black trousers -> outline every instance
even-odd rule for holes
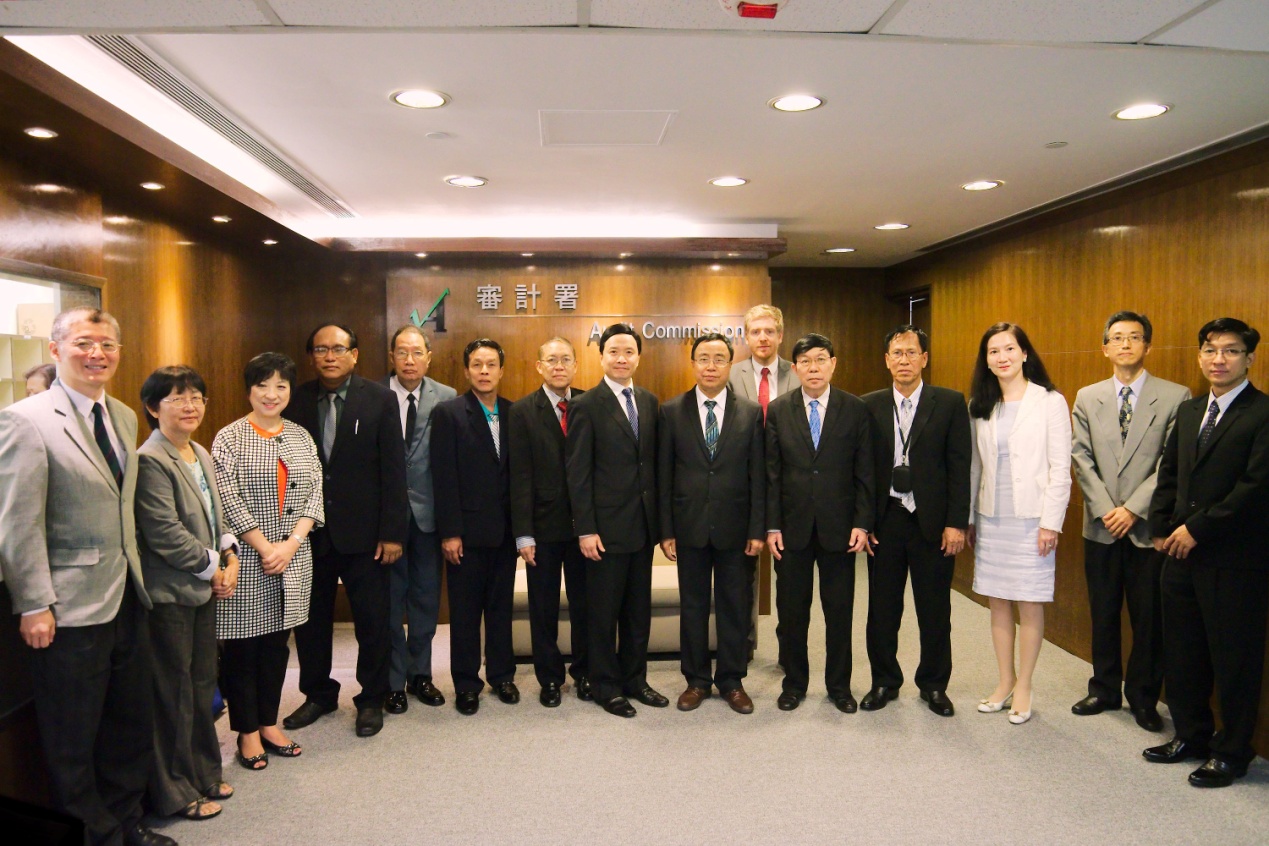
[[[637,692],[647,686],[647,661],[651,608],[651,580],[653,549],[651,545],[633,553],[603,553],[600,561],[587,561],[586,588],[587,595],[590,675],[596,700],[602,703],[624,694]]]
[[[1165,683],[1177,738],[1200,746],[1210,745],[1212,756],[1235,765],[1245,765],[1256,756],[1251,744],[1257,722],[1266,638],[1266,616],[1269,604],[1269,571],[1219,568],[1167,557],[1163,566],[1162,581]],[[1210,701],[1215,687],[1224,728],[1213,736],[1215,726]]]
[[[1138,548],[1127,537],[1109,545],[1085,539],[1085,566],[1092,623],[1092,652],[1093,674],[1088,683],[1088,693],[1114,703],[1121,703],[1121,685],[1130,707],[1153,708],[1158,702],[1163,680],[1162,611],[1160,593],[1160,575],[1164,556],[1151,548]],[[1132,632],[1132,649],[1125,669],[1122,659],[1121,611],[1126,597]]]
[[[879,542],[868,562],[869,585],[866,640],[873,687],[900,688],[905,680],[897,658],[898,640],[904,608],[904,593],[910,572],[920,638],[920,659],[914,678],[917,688],[924,691],[946,691],[952,668],[950,593],[956,559],[944,555],[939,544],[930,542],[921,533],[917,518],[892,497],[875,534]]]
[[[805,695],[809,682],[808,634],[816,564],[819,569],[821,603],[826,625],[826,652],[825,685],[831,698],[849,695],[852,670],[852,653],[851,644],[855,582],[855,552],[825,550],[820,544],[817,531],[813,530],[808,546],[797,550],[786,548],[774,566],[776,575],[777,631],[780,664],[785,670],[783,691]]]
[[[121,844],[122,828],[142,817],[141,805],[153,759],[153,705],[152,658],[147,616],[129,580],[119,611],[113,621],[98,625],[57,628],[54,640],[46,649],[29,649],[36,713],[48,769],[53,801],[56,809],[83,821],[89,844]]]
[[[356,678],[362,689],[353,699],[355,707],[380,707],[389,689],[389,673],[391,658],[391,641],[389,579],[388,567],[373,558],[373,552],[344,555],[332,550],[326,554],[314,557],[311,601],[308,621],[295,629],[297,653],[300,665],[299,687],[308,700],[326,707],[337,707],[340,684],[331,677],[334,609],[338,582],[342,580],[353,616],[358,652]]]
[[[588,676],[588,626],[586,592],[586,561],[574,539],[566,542],[537,543],[534,566],[526,566],[531,640],[535,674],[539,684],[563,684],[565,677],[565,662],[558,645],[561,577],[568,597],[570,630],[571,660],[568,674],[576,680]]]
[[[253,733],[263,726],[277,725],[280,699],[289,658],[288,642],[290,629],[277,632],[243,639],[230,639],[223,641],[221,674],[222,692],[227,703],[231,730],[241,733]]]
[[[495,547],[478,547],[465,545],[461,565],[446,564],[450,625],[451,673],[457,693],[480,692],[484,685],[480,676],[482,618],[484,625],[486,678],[491,686],[515,680],[515,665],[512,638],[512,617],[516,554],[512,542]]]
[[[688,684],[709,691],[714,684],[722,694],[740,687],[747,672],[752,600],[753,557],[745,555],[743,549],[719,549],[712,546],[694,547],[679,545],[677,549],[681,614],[680,619],[681,670]],[[717,641],[717,671],[712,674],[709,647],[709,625],[711,594],[715,610]]]

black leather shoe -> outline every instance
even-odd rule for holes
[[[479,704],[479,694],[471,692],[457,692],[455,698],[455,706],[459,713],[465,715],[473,715],[478,712]]]
[[[625,697],[619,696],[602,703],[602,706],[607,713],[626,718],[631,718],[636,716],[637,712]]]
[[[953,704],[944,691],[940,690],[927,691],[922,690],[920,694],[921,699],[928,703],[929,710],[940,716],[946,717],[950,717],[954,715],[955,711]]]
[[[1247,767],[1244,765],[1240,767],[1215,758],[1211,758],[1199,768],[1191,773],[1188,778],[1190,785],[1197,787],[1226,787],[1231,785],[1234,779],[1245,776]]]
[[[1132,708],[1132,713],[1137,724],[1142,728],[1148,731],[1155,732],[1159,732],[1163,730],[1164,726],[1162,718],[1155,707],[1147,708]]]
[[[575,686],[577,695],[580,700],[589,702],[594,700],[592,685],[587,677],[582,677],[575,680]]]
[[[662,708],[669,706],[669,700],[649,686],[627,695],[640,703],[653,707]]]
[[[400,714],[405,713],[408,709],[408,699],[404,691],[391,691],[385,698],[384,709],[387,713],[394,714]]]
[[[312,724],[321,717],[337,710],[337,706],[333,705],[327,706],[308,700],[283,720],[283,727],[289,730],[302,728]]]
[[[433,684],[431,680],[421,676],[416,676],[411,684],[407,684],[406,691],[414,694],[423,704],[434,707],[443,706],[446,700],[444,696]]]
[[[898,698],[898,693],[897,689],[885,687],[874,687],[865,695],[859,705],[859,708],[865,711],[870,711],[879,710],[885,707],[888,702]]]
[[[552,682],[543,686],[540,692],[539,698],[540,702],[543,706],[552,708],[557,707],[561,704],[562,699],[560,685],[556,683]]]
[[[1178,739],[1174,739],[1165,744],[1145,749],[1142,754],[1145,759],[1152,763],[1170,764],[1183,762],[1192,759],[1205,759],[1209,757],[1209,751],[1207,746],[1201,746]]]
[[[177,846],[177,841],[172,838],[151,829],[139,821],[124,826],[124,841],[127,846]]]
[[[777,706],[779,710],[786,711],[791,711],[796,709],[801,703],[804,698],[804,694],[795,693],[795,692],[786,691],[781,693],[777,700]]]
[[[859,707],[856,701],[852,695],[848,693],[842,696],[830,697],[838,709],[844,713],[851,714],[856,713]]]
[[[517,704],[520,700],[520,694],[518,689],[514,682],[505,682],[493,686],[499,699],[503,704]]]
[[[369,706],[358,709],[355,726],[357,737],[370,737],[379,733],[383,726],[383,707]]]
[[[1122,703],[1112,703],[1101,697],[1094,695],[1090,695],[1071,706],[1072,713],[1081,716],[1096,715],[1108,710],[1118,710],[1122,707]]]

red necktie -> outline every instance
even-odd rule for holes
[[[557,403],[557,407],[560,413],[560,422],[561,428],[564,434],[567,435],[567,400],[561,400]]]
[[[765,422],[767,409],[770,399],[770,384],[769,379],[770,369],[764,366],[761,370],[761,377],[759,385],[758,397],[758,401],[763,411]]]

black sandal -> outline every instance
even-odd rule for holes
[[[220,802],[232,797],[234,794],[234,789],[227,782],[219,781],[204,791],[204,797],[210,800]]]
[[[245,756],[238,750],[235,754],[236,761],[243,767],[249,770],[255,771],[262,770],[268,766],[268,752],[266,751],[258,755],[250,757]]]
[[[219,807],[214,811],[209,813],[203,813],[204,808],[213,801],[204,797],[200,798],[190,803],[172,816],[179,816],[187,820],[198,821],[209,819],[219,815],[223,809]]]
[[[302,753],[302,747],[293,741],[284,746],[273,743],[261,736],[262,744],[268,752],[271,752],[283,757],[292,758],[299,757]]]

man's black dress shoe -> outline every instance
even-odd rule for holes
[[[177,841],[172,838],[151,829],[139,821],[123,826],[124,843],[128,846],[177,846]]]
[[[879,710],[885,707],[888,702],[898,698],[898,692],[895,688],[881,687],[874,687],[865,695],[859,705],[862,710],[869,711]]]
[[[791,711],[796,709],[801,703],[805,695],[789,691],[783,691],[777,699],[777,706],[779,710],[786,711]]]
[[[1108,710],[1118,710],[1122,707],[1122,703],[1112,703],[1101,697],[1094,695],[1090,695],[1071,706],[1072,713],[1082,716],[1096,715]]]
[[[953,704],[944,691],[940,690],[927,691],[922,690],[920,694],[921,699],[928,703],[929,710],[940,716],[946,717],[950,717],[954,715],[955,711]]]
[[[465,715],[473,715],[478,712],[479,704],[479,694],[472,692],[456,692],[455,705],[459,713]]]
[[[852,695],[848,693],[846,695],[830,697],[838,709],[844,713],[851,714],[855,713],[858,709],[858,704]]]
[[[327,706],[308,700],[283,720],[283,727],[289,730],[302,728],[312,724],[321,717],[337,710],[337,705]]]
[[[575,687],[577,695],[580,700],[589,702],[594,700],[591,683],[588,678],[583,676],[575,680]]]
[[[1174,739],[1165,744],[1145,749],[1142,754],[1148,762],[1168,764],[1177,763],[1192,759],[1205,759],[1209,757],[1209,751],[1207,746],[1199,746],[1193,743],[1178,739]]]
[[[408,709],[408,699],[404,691],[392,691],[385,697],[384,710],[391,714],[398,714],[405,713]]]
[[[1148,731],[1155,732],[1159,732],[1163,730],[1164,726],[1162,718],[1155,707],[1147,708],[1132,708],[1132,713],[1137,724],[1142,728]]]
[[[554,682],[550,682],[543,686],[540,692],[539,699],[541,704],[546,707],[556,707],[560,705],[562,700],[560,685]]]
[[[520,700],[520,694],[518,689],[514,682],[505,682],[493,686],[499,699],[503,704],[517,704]]]
[[[669,700],[649,686],[627,695],[640,703],[653,707],[662,708],[669,706]]]
[[[360,737],[370,737],[379,733],[383,726],[383,707],[369,706],[358,709],[355,725],[356,734]]]
[[[1240,767],[1215,758],[1211,758],[1199,768],[1191,773],[1188,778],[1190,785],[1197,787],[1226,787],[1231,785],[1234,779],[1244,777],[1247,769],[1246,764]]]
[[[631,718],[636,716],[637,712],[625,697],[619,696],[613,698],[601,704],[605,711],[614,715],[626,718]]]
[[[431,680],[421,676],[416,676],[411,683],[407,685],[407,692],[411,692],[424,704],[434,707],[445,705],[445,697],[433,684]]]

